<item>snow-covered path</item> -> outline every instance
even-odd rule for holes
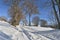
[[[51,40],[41,35],[36,35],[36,34],[31,32],[27,30],[25,30],[25,27],[22,29],[24,33],[29,39],[30,40]],[[26,29],[27,29],[27,28],[26,27]],[[35,30],[34,29],[34,31],[35,31]]]
[[[57,29],[51,29],[51,28],[48,28],[46,29],[46,28],[43,28],[43,31],[41,27],[24,27],[24,29],[30,33],[34,34],[34,35],[38,35],[38,38],[41,38],[42,36],[49,39],[49,40],[60,40],[60,30]],[[33,30],[35,30],[34,32]],[[32,29],[34,29],[32,30]],[[42,38],[44,40],[43,38]],[[46,39],[46,40],[48,40]],[[41,29],[40,28],[41,28]],[[41,35],[41,36],[40,35]],[[40,37],[39,37],[40,36]]]
[[[20,26],[22,25],[15,27],[14,27],[11,25],[5,22],[0,22],[0,40],[60,40],[60,30],[50,28],[38,27],[33,26],[35,27],[31,26],[32,27],[26,26]]]

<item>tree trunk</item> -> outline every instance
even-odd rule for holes
[[[29,15],[29,26],[31,26],[30,17],[30,12]]]
[[[60,0],[59,1],[59,12],[60,10]],[[60,16],[60,11],[59,13],[59,18]]]
[[[51,0],[52,2],[52,6],[55,13],[55,16],[57,20],[58,24],[58,28],[60,29],[60,23],[59,18],[57,12],[55,8],[55,5],[53,0]]]

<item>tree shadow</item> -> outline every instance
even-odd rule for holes
[[[0,31],[0,39],[2,36],[2,39],[7,40],[12,40],[11,37],[4,33]]]
[[[39,31],[35,30],[34,32],[29,31],[24,29],[25,31],[30,32],[36,35],[41,35],[52,40],[55,40],[60,39],[60,33],[59,35],[60,31],[59,29],[50,30],[44,31]],[[28,33],[27,32],[27,34],[28,34]],[[58,34],[57,35],[57,33],[58,33]]]

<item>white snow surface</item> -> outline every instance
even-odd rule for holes
[[[60,30],[51,28],[42,27],[30,26],[25,26],[19,25],[15,27],[6,22],[2,21],[0,21],[0,40],[60,40]]]

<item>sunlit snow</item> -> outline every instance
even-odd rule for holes
[[[60,40],[60,30],[51,28],[40,27],[32,26],[25,26],[19,25],[15,27],[6,22],[2,21],[0,21],[0,40]]]

